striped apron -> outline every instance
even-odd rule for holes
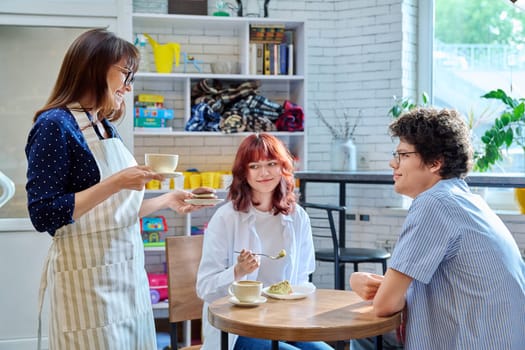
[[[51,313],[49,328],[50,350],[152,350],[156,349],[155,329],[147,277],[144,266],[144,254],[138,218],[138,214],[144,195],[143,191],[124,190],[115,194],[85,214],[72,224],[63,227],[56,231],[46,262],[40,288],[39,307],[41,311],[46,288],[49,282]],[[101,175],[101,180],[125,168],[136,165],[135,159],[118,138],[100,140],[85,113],[72,111],[94,156]],[[39,315],[39,350],[41,347],[41,324]]]

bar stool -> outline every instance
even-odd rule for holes
[[[315,260],[326,262],[332,262],[334,265],[334,289],[345,290],[345,264],[349,263],[353,264],[354,271],[358,271],[358,267],[360,263],[378,263],[382,264],[383,274],[386,273],[387,265],[387,260],[392,255],[384,249],[367,248],[347,247],[344,246],[345,242],[339,242],[338,234],[334,219],[334,211],[339,215],[345,215],[346,208],[344,207],[326,204],[308,203],[302,203],[301,205],[306,211],[310,217],[313,237],[318,238],[317,242],[325,241],[329,241],[329,248],[315,248]]]

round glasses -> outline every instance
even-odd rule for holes
[[[403,155],[404,156],[410,154],[414,154],[419,153],[415,151],[407,152],[401,152],[393,151],[392,154],[393,158],[396,162],[398,165],[401,161]]]
[[[125,74],[125,78],[124,83],[125,86],[131,86],[134,82],[135,79],[134,72],[128,68],[120,66],[115,64],[114,66],[120,69],[123,74]]]

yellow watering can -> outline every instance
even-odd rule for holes
[[[147,38],[149,43],[153,49],[154,60],[156,68],[158,73],[170,73],[172,70],[174,58],[176,66],[179,66],[180,58],[180,45],[177,43],[173,43],[159,44],[149,35],[145,33],[143,35]]]

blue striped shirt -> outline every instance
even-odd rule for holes
[[[463,180],[455,178],[441,181],[415,198],[410,208],[390,263],[390,267],[413,278],[406,295],[408,314],[406,329],[406,349],[492,349],[525,349],[525,266],[516,243],[511,234],[499,218],[479,196],[472,194]]]

